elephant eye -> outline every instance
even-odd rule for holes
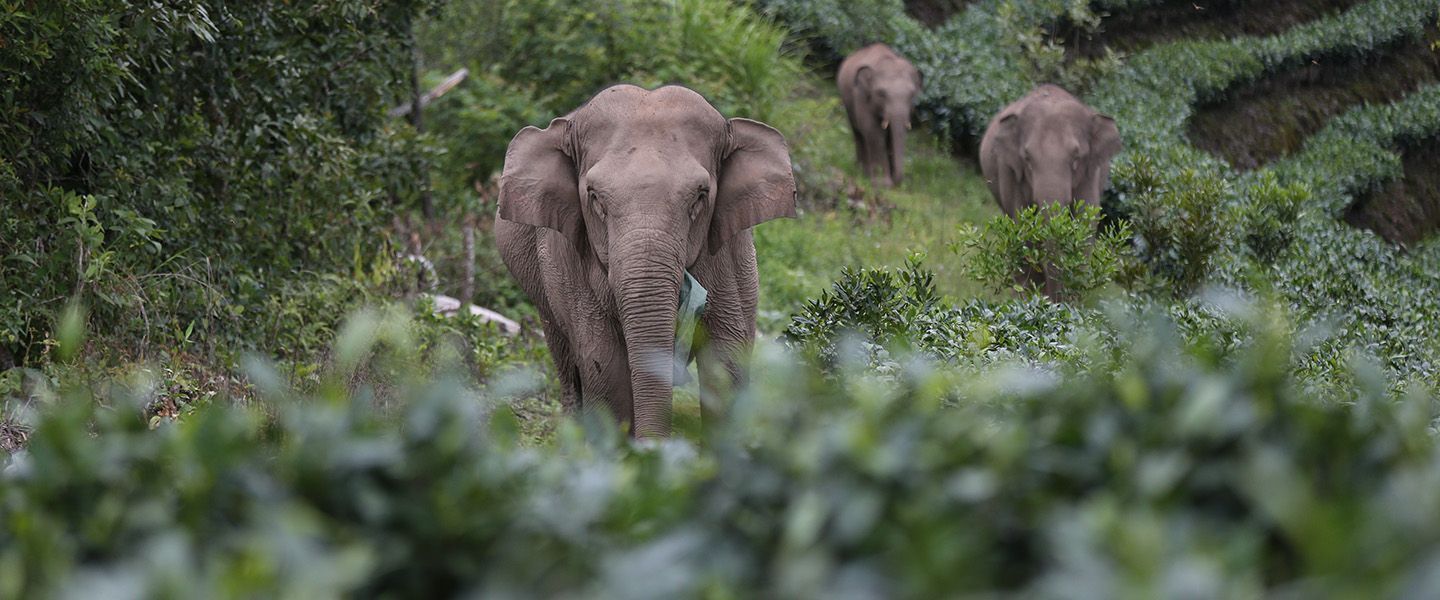
[[[600,201],[597,193],[593,189],[588,191],[588,198],[591,211],[602,221],[606,218],[606,214],[604,206]]]
[[[702,212],[710,190],[702,188],[698,192],[696,197],[690,209],[690,218],[692,221],[698,219],[701,212]]]

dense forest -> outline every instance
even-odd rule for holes
[[[958,597],[1433,597],[1440,593],[1440,204],[1440,0],[166,0],[0,0],[0,597]],[[768,123],[787,141],[797,214],[754,226],[759,329],[742,385],[726,390],[724,419],[705,417],[697,377],[674,377],[673,436],[644,440],[596,411],[568,411],[541,310],[503,263],[495,232],[508,150],[525,127],[544,128],[613,83],[688,86],[724,115]],[[994,115],[1042,83],[1059,84],[1114,121],[1123,142],[1103,196],[1075,210],[1002,211],[982,174],[981,142]],[[835,76],[843,58],[873,42],[887,43],[922,75],[903,183],[888,186],[863,172]],[[1051,294],[1014,277],[1030,269],[1057,278]]]

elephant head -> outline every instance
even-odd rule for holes
[[[907,61],[896,56],[892,59],[861,67],[856,71],[855,80],[856,93],[861,97],[860,108],[870,113],[866,117],[872,122],[879,124],[887,149],[886,156],[893,186],[903,182],[905,145],[912,122],[912,112],[917,98],[923,87],[923,80],[919,71]]]
[[[505,220],[560,231],[591,270],[590,281],[605,309],[617,317],[630,368],[635,435],[667,435],[670,427],[673,349],[679,292],[684,270],[706,253],[717,253],[740,232],[766,220],[795,215],[795,187],[787,146],[781,134],[763,123],[741,118],[726,119],[700,95],[683,87],[664,87],[651,91],[625,84],[606,89],[567,117],[555,119],[546,129],[525,128],[510,142],[502,175],[498,215]]]
[[[1111,159],[1121,150],[1121,139],[1114,120],[1089,108],[1062,89],[1054,86],[1044,86],[1024,106],[1001,117],[996,126],[994,141],[997,154],[1017,176],[1017,183],[1024,188],[1031,203],[1038,204],[1057,202],[1068,204],[1077,199],[1098,204],[1108,183]],[[1022,207],[1007,207],[1008,212]]]

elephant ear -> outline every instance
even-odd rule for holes
[[[796,188],[787,144],[779,132],[765,124],[744,118],[729,119],[729,141],[721,167],[715,206],[708,235],[708,247],[711,254],[716,253],[741,231],[775,218],[795,216]]]
[[[1122,148],[1122,143],[1117,125],[1113,118],[1106,115],[1097,113],[1092,117],[1091,128],[1091,139],[1090,146],[1093,157],[1099,162],[1108,163]]]
[[[855,86],[864,93],[864,96],[868,96],[874,88],[875,80],[877,76],[876,70],[871,66],[861,66],[856,72],[855,77]]]
[[[993,140],[995,151],[1001,159],[1001,165],[1012,165],[1020,159],[1020,145],[1021,133],[1020,118],[1018,112],[1011,112],[1000,116],[995,125],[995,133]]]
[[[576,171],[567,140],[570,126],[569,119],[556,118],[543,130],[532,126],[524,128],[512,139],[507,150],[500,185],[498,214],[500,218],[517,223],[556,230],[564,235],[577,250],[581,249],[583,226]]]

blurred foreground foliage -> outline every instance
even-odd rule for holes
[[[513,343],[476,318],[436,318],[427,306],[361,313],[340,326],[341,307],[384,300],[407,276],[382,234],[382,218],[415,204],[420,161],[439,165],[435,197],[444,216],[485,207],[490,177],[513,130],[562,114],[606,82],[684,80],[732,116],[834,116],[834,103],[776,104],[799,67],[780,31],[748,6],[718,1],[455,0],[419,29],[429,78],[466,65],[475,77],[429,112],[432,134],[419,135],[380,116],[408,93],[409,26],[427,2],[132,3],[67,0],[0,13],[0,38],[24,51],[0,54],[10,95],[0,98],[0,191],[21,210],[1,212],[0,362],[43,360],[45,366],[0,375],[0,458],[0,597],[304,596],[931,597],[990,592],[1045,597],[1427,596],[1440,586],[1440,449],[1437,444],[1435,245],[1402,253],[1332,220],[1358,190],[1398,173],[1392,142],[1440,132],[1434,85],[1393,106],[1356,108],[1315,138],[1305,151],[1257,174],[1237,174],[1187,146],[1179,129],[1199,98],[1221,95],[1234,82],[1330,54],[1365,53],[1412,31],[1433,6],[1419,0],[1375,0],[1283,35],[1242,42],[1166,43],[1126,61],[1071,72],[1121,124],[1127,141],[1106,206],[1129,222],[1146,283],[1074,306],[1032,299],[952,304],[917,257],[902,269],[851,269],[798,313],[780,344],[761,343],[750,388],[735,399],[731,421],[694,439],[632,444],[606,423],[554,418],[532,365],[544,359],[530,336]],[[756,1],[828,56],[880,35],[911,54],[927,73],[926,115],[960,141],[1039,77],[1065,67],[1035,28],[1061,15],[1093,16],[1082,1],[981,0],[932,33],[904,17],[898,0]],[[244,359],[243,377],[217,387],[173,357],[134,371],[89,361],[114,340],[163,340],[175,356],[258,346],[267,356]],[[1104,283],[1086,235],[1087,227],[1059,227],[1085,285]],[[476,295],[514,299],[500,271]],[[984,242],[1019,251],[1028,240],[1009,230]],[[1150,0],[1112,0],[1115,11]]]
[[[527,393],[526,376],[502,376],[482,390],[445,375],[445,359],[425,370],[404,316],[363,313],[343,328],[321,385],[306,393],[289,388],[260,360],[248,367],[259,398],[246,406],[220,403],[150,428],[144,410],[155,388],[141,381],[103,387],[69,383],[39,393],[28,447],[0,465],[0,596],[64,594],[95,597],[517,594],[586,597],[779,596],[937,597],[972,592],[1017,592],[1043,597],[1170,597],[1424,595],[1440,572],[1440,451],[1434,429],[1438,406],[1433,389],[1416,385],[1398,394],[1379,368],[1358,358],[1347,365],[1353,395],[1343,401],[1321,401],[1294,377],[1298,357],[1318,341],[1291,338],[1285,316],[1265,302],[1231,301],[1216,310],[1243,335],[1236,345],[1186,334],[1184,324],[1165,314],[1123,311],[1086,316],[1067,345],[1076,360],[998,355],[982,370],[969,360],[1002,346],[1033,347],[1029,339],[999,334],[942,359],[921,349],[875,363],[862,342],[837,341],[832,370],[815,370],[805,358],[805,333],[795,338],[800,355],[768,343],[760,347],[752,388],[737,398],[730,422],[695,441],[630,444],[603,422],[563,423],[547,445],[524,444],[509,399]],[[384,385],[396,403],[380,409],[373,400]],[[1053,319],[1037,318],[1032,333],[1047,331]],[[1010,310],[1053,312],[1047,303]],[[356,375],[384,371],[384,382]]]

